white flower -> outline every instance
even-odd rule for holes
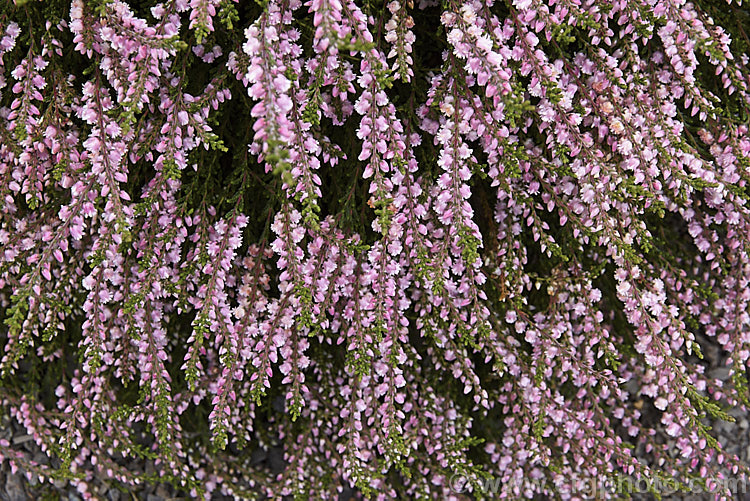
[[[621,134],[624,130],[624,126],[622,123],[619,119],[616,118],[611,121],[610,126],[611,130],[615,133],[617,134]]]
[[[657,409],[664,411],[667,407],[668,403],[667,399],[663,397],[660,397],[655,400],[654,404]]]

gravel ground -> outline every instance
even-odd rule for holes
[[[734,423],[721,420],[710,420],[706,423],[711,426],[713,435],[717,437],[724,451],[729,454],[736,454],[745,464],[750,464],[750,435],[748,431],[750,424],[750,413],[737,409],[732,409],[727,413],[736,419]],[[710,377],[729,382],[729,369],[727,365],[727,357],[713,340],[699,335],[698,340],[704,355],[704,362],[707,366],[706,373]],[[666,500],[685,501],[706,501],[714,499],[713,495],[706,493],[700,494],[673,494],[662,498]],[[734,497],[734,501],[750,501],[750,479],[744,485],[738,484],[739,488]],[[655,413],[655,409],[649,408],[654,413],[648,416],[645,409],[643,419],[649,420],[659,430],[663,432],[663,427],[660,422],[661,416]],[[649,501],[655,498],[650,495],[633,496],[634,501]],[[636,454],[643,451],[639,449]]]
[[[54,485],[47,483],[40,485],[36,479],[27,480],[21,471],[11,474],[9,464],[5,462],[0,465],[0,501],[35,501],[39,500],[62,501],[80,501],[79,493],[61,483]],[[716,436],[727,453],[736,454],[744,461],[750,465],[750,414],[734,409],[729,412],[737,422],[714,421],[710,423]],[[176,495],[174,489],[168,485],[146,486],[137,491],[130,492],[122,491],[101,481],[98,486],[90,486],[99,489],[97,493],[101,499],[108,501],[175,501],[187,498]],[[24,429],[6,416],[0,423],[0,437],[27,451],[35,461],[45,463],[49,461],[46,455],[39,450]],[[716,346],[702,338],[701,342],[708,367],[707,372],[710,376],[723,380],[729,380],[729,370],[726,366],[726,358]],[[259,462],[266,462],[276,471],[283,463],[280,447],[266,453],[259,451]],[[709,494],[665,495],[664,500],[689,501],[702,501],[714,498]],[[743,487],[740,483],[740,492],[736,494],[735,501],[750,501],[750,481]],[[659,416],[655,414],[649,415],[645,409],[643,418],[659,426]],[[132,464],[132,471],[152,470],[152,464]],[[648,501],[654,498],[649,495],[633,495],[634,501]],[[212,499],[219,501],[232,498],[217,496]]]

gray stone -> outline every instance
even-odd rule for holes
[[[23,486],[24,480],[19,470],[16,474],[8,474],[6,478],[5,487],[5,493],[8,501],[26,501],[29,499]]]
[[[171,497],[169,491],[166,486],[162,484],[161,486],[160,484],[156,490],[156,495],[159,496],[164,499],[167,499]]]
[[[718,368],[711,369],[708,373],[710,377],[723,381],[725,381],[729,378],[730,370],[728,367],[716,367]]]
[[[13,438],[12,443],[15,445],[19,445],[33,440],[33,436],[25,434],[27,435],[19,435]]]

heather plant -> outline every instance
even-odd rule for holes
[[[522,498],[567,499],[580,495],[581,482],[616,483],[626,477],[676,490],[699,487],[723,500],[733,495],[724,480],[745,478],[750,472],[738,457],[725,453],[708,424],[750,404],[746,366],[750,358],[750,90],[748,13],[738,1],[612,0],[306,0],[240,2],[225,0],[0,0],[0,399],[3,411],[30,435],[45,461],[7,440],[0,440],[0,457],[16,473],[75,488],[86,499],[97,499],[100,485],[132,490],[145,483],[164,483],[190,497],[336,499],[341,491],[378,499]],[[716,345],[728,359],[729,380],[709,377],[702,353]],[[272,469],[256,453],[283,447],[283,467]],[[599,491],[597,498],[626,499],[628,492]]]

